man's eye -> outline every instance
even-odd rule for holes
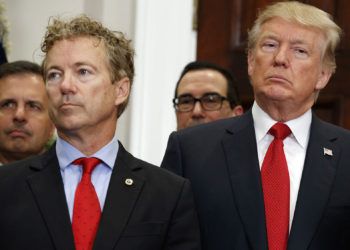
[[[91,72],[87,69],[83,68],[78,70],[79,75],[85,76],[90,74]]]
[[[185,98],[179,98],[179,104],[185,104],[192,103],[193,102],[193,98],[187,97]]]
[[[15,103],[11,101],[6,101],[8,102],[5,102],[1,104],[1,108],[13,108],[17,105]]]
[[[37,110],[39,111],[42,110],[41,106],[39,104],[35,103],[29,103],[28,105],[30,109]]]
[[[264,45],[264,46],[269,47],[275,47],[275,44],[271,43],[267,43],[265,44]]]
[[[48,74],[47,72],[46,80],[51,81],[52,81],[56,80],[60,78],[60,74],[57,72],[49,72]]]
[[[266,42],[262,44],[262,49],[265,51],[273,51],[277,46],[277,44],[272,42]]]
[[[215,94],[209,94],[211,95],[207,95],[202,98],[204,102],[217,102],[221,101],[221,99],[219,95]]]
[[[309,54],[308,51],[302,48],[296,48],[294,49],[295,55],[299,58],[307,58]]]

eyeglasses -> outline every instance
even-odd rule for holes
[[[206,111],[215,111],[221,109],[224,100],[227,100],[227,98],[220,95],[216,93],[208,93],[199,98],[196,98],[191,95],[186,94],[173,99],[174,108],[178,111],[181,112],[189,112],[193,110],[196,103],[198,100],[200,103],[202,108]]]

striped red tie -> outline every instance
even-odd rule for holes
[[[83,174],[80,182],[77,187],[75,194],[72,225],[75,243],[76,250],[88,250],[92,249],[97,230],[99,223],[101,215],[101,210],[98,198],[93,185],[91,181],[91,174],[93,170],[101,161],[96,158],[79,158],[73,162],[74,165],[83,165]]]
[[[289,214],[290,192],[290,185],[288,168],[283,148],[283,141],[291,132],[288,126],[282,123],[278,122],[269,130],[269,133],[274,136],[274,140],[271,143],[267,151],[263,162],[261,171],[265,210],[268,244],[268,250],[283,250],[287,249],[288,236],[289,232]]]

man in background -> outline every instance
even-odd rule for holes
[[[112,32],[97,21],[83,15],[69,20],[53,19],[47,29],[41,48],[44,53],[43,72],[49,99],[49,113],[57,129],[57,141],[45,154],[0,168],[0,249],[73,250],[125,250],[167,250],[200,249],[198,222],[189,181],[158,167],[137,159],[125,150],[116,135],[117,120],[126,108],[134,75],[134,51],[129,40],[121,32]]]
[[[54,131],[54,127],[49,117],[48,110],[48,99],[40,66],[34,63],[27,61],[14,61],[16,62],[7,63],[0,65],[0,164],[4,164],[24,159],[31,156],[39,154],[45,151],[46,147],[53,135]]]
[[[294,1],[285,1],[272,4],[260,13],[248,35],[248,73],[254,93],[254,103],[251,110],[240,116],[173,133],[170,137],[162,166],[189,179],[192,185],[199,216],[203,249],[208,250],[268,250],[337,250],[350,249],[350,132],[344,129],[322,121],[311,111],[320,91],[327,85],[336,67],[335,52],[340,40],[341,29],[327,13],[313,6]]]
[[[231,74],[228,70],[217,65],[209,62],[194,61],[185,66],[176,85],[175,94],[173,102],[176,113],[177,123],[177,128],[178,130],[192,126],[238,115],[243,114],[243,109],[240,103],[236,82]]]

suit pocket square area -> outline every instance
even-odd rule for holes
[[[161,235],[163,231],[164,223],[162,222],[144,222],[146,223],[131,224],[126,227],[123,234],[123,237],[130,237],[149,236],[154,236]]]

